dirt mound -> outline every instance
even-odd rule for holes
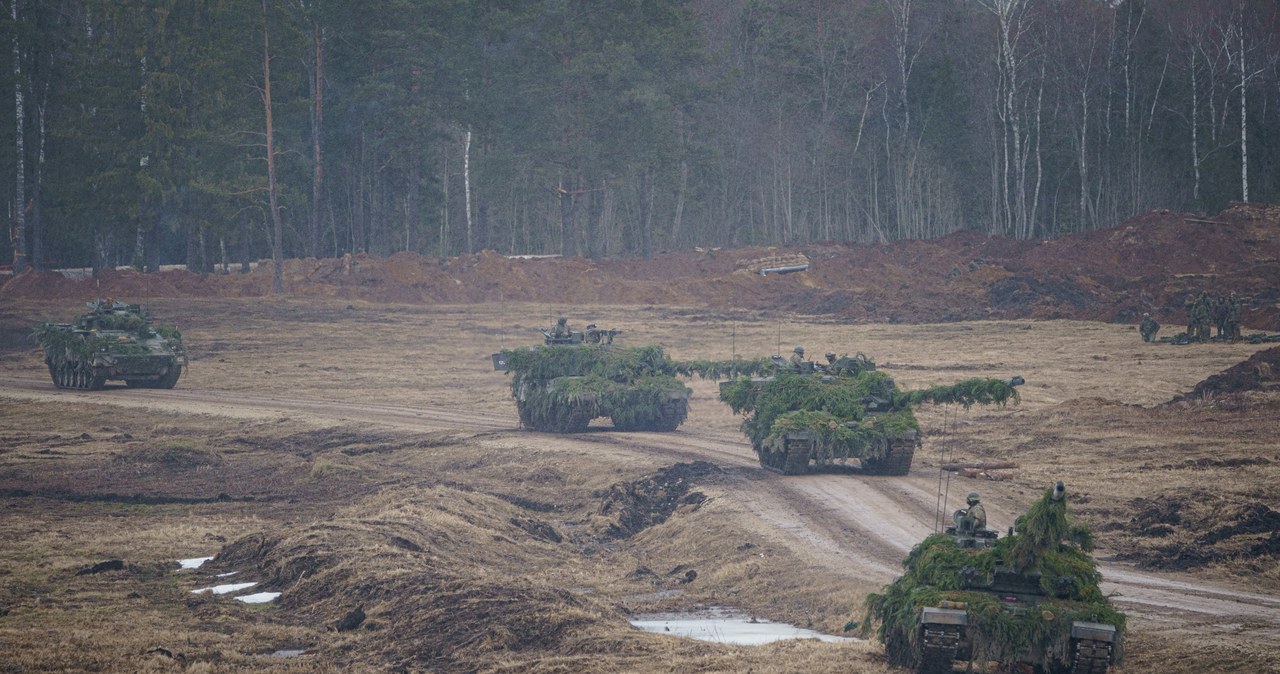
[[[228,544],[202,572],[237,572],[283,592],[279,600],[284,619],[313,627],[351,632],[355,640],[342,649],[353,664],[376,654],[376,661],[394,663],[396,668],[439,671],[470,669],[492,655],[535,651],[558,652],[589,652],[592,635],[626,625],[621,616],[603,602],[521,575],[522,568],[545,568],[556,553],[553,543],[511,524],[515,507],[496,497],[439,486],[422,490],[396,490],[373,501],[339,511],[332,518],[286,532],[257,533]],[[214,612],[215,597],[192,600],[197,610],[207,603]]]
[[[706,501],[706,495],[690,489],[695,481],[704,481],[720,471],[717,467],[707,462],[698,462],[677,464],[635,481],[617,483],[611,486],[602,501],[599,511],[601,532],[606,538],[615,539],[628,538],[647,528],[664,522],[680,507],[686,505],[696,507]]]
[[[1213,375],[1198,383],[1191,392],[1174,398],[1170,403],[1178,403],[1189,400],[1194,401],[1211,400],[1217,397],[1251,391],[1280,391],[1280,347],[1273,347],[1256,353],[1248,359],[1217,374]]]
[[[1280,513],[1260,502],[1228,503],[1219,495],[1202,491],[1189,494],[1170,493],[1155,499],[1136,499],[1131,505],[1137,512],[1130,526],[1134,540],[1132,549],[1120,554],[1119,558],[1133,560],[1148,569],[1185,570],[1228,561],[1255,567],[1259,570],[1273,566],[1280,557]]]
[[[1280,288],[1270,280],[1280,277],[1280,205],[1235,204],[1216,216],[1154,210],[1115,227],[1044,241],[1016,241],[967,230],[937,240],[848,245],[817,244],[791,248],[700,249],[664,253],[648,260],[507,257],[491,250],[444,259],[404,251],[382,259],[361,254],[347,259],[301,259],[284,261],[283,279],[286,292],[294,296],[420,304],[518,301],[572,304],[657,304],[718,309],[782,310],[875,322],[935,322],[979,319],[1059,318],[1136,323],[1144,311],[1170,326],[1185,323],[1185,300],[1201,291],[1222,295],[1235,292],[1244,299],[1243,325],[1254,329],[1280,330]],[[0,299],[91,299],[100,295],[142,302],[151,297],[255,297],[271,293],[271,262],[263,261],[248,275],[198,275],[176,270],[143,275],[132,271],[104,272],[99,280],[71,280],[50,272],[29,272],[7,281],[0,289]],[[760,261],[807,261],[808,269],[797,273],[760,275],[752,272]]]

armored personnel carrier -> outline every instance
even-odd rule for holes
[[[33,336],[41,344],[53,383],[59,388],[81,390],[99,390],[110,380],[122,380],[131,387],[174,388],[188,359],[179,331],[175,327],[153,327],[151,314],[144,306],[109,300],[97,300],[87,303],[89,311],[79,315],[72,324],[46,323],[35,328]]]
[[[1017,397],[1015,388],[1023,379],[972,379],[953,385],[912,392],[899,391],[890,376],[876,369],[875,363],[862,354],[837,359],[830,353],[827,364],[818,364],[795,357],[790,361],[774,356],[774,373],[763,377],[740,378],[720,383],[720,398],[736,412],[747,416],[741,427],[750,440],[762,467],[789,475],[811,472],[838,472],[855,468],[847,460],[856,458],[860,472],[879,475],[907,475],[919,442],[919,426],[911,408],[922,402],[958,402],[967,407],[973,404],[1004,403]]]
[[[561,318],[555,327],[543,330],[543,346],[505,350],[493,355],[494,369],[512,374],[511,387],[522,426],[530,430],[558,433],[584,432],[594,418],[609,417],[615,429],[623,431],[673,431],[686,419],[690,391],[676,376],[676,367],[659,346],[619,348],[612,343],[621,330],[599,329],[592,323],[582,332],[569,329],[565,320]]]
[[[904,563],[906,573],[880,593],[868,596],[864,632],[876,627],[890,664],[929,674],[951,672],[958,661],[984,664],[994,660],[1010,671],[1081,674],[1104,674],[1121,660],[1126,617],[1112,606],[1099,588],[1101,577],[1090,554],[1093,539],[1088,529],[1068,519],[1064,483],[1059,482],[1044,493],[1005,538],[981,525],[975,527],[962,509],[955,514],[956,525],[927,538],[913,549]]]

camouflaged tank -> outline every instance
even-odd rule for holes
[[[985,527],[966,530],[963,511],[956,511],[956,525],[927,538],[910,552],[904,564],[905,574],[878,594],[868,595],[863,630],[868,636],[874,627],[885,648],[887,659],[891,665],[910,668],[921,674],[951,673],[959,663],[969,669],[992,662],[1000,663],[999,671],[1032,671],[1047,674],[1104,674],[1122,659],[1125,616],[1114,608],[1099,587],[1101,577],[1091,556],[1092,536],[1088,529],[1068,519],[1064,483],[1058,482],[1037,501],[1006,538]]]
[[[676,376],[675,366],[659,346],[618,348],[612,342],[622,331],[588,325],[585,331],[572,331],[562,318],[555,327],[543,330],[543,346],[505,350],[492,355],[494,368],[511,374],[511,388],[522,427],[530,430],[558,433],[583,433],[594,418],[609,417],[616,430],[673,432],[686,418],[690,391]]]
[[[736,412],[746,416],[741,429],[749,437],[762,467],[789,475],[811,472],[841,472],[856,469],[865,474],[901,476],[908,474],[916,449],[920,445],[919,426],[911,408],[922,402],[957,402],[967,407],[973,404],[1002,404],[1017,397],[1015,388],[1023,379],[976,379],[920,391],[900,392],[890,376],[876,369],[875,363],[861,353],[820,364],[798,358],[788,361],[774,355],[774,372],[767,376],[736,379],[720,383],[720,398]]]
[[[109,300],[98,300],[87,303],[89,311],[78,316],[72,324],[46,323],[35,328],[33,336],[43,349],[52,381],[59,388],[81,390],[100,390],[108,380],[122,380],[130,387],[174,388],[188,359],[179,331],[171,327],[153,327],[150,314],[144,306]]]

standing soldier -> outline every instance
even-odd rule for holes
[[[1151,342],[1160,328],[1160,325],[1151,317],[1149,313],[1144,313],[1139,329],[1143,342]]]
[[[1232,291],[1227,301],[1227,318],[1228,338],[1233,341],[1240,339],[1241,335],[1241,326],[1242,300]]]
[[[1193,305],[1193,321],[1195,328],[1194,333],[1192,337],[1194,341],[1208,341],[1210,334],[1211,300],[1203,290],[1197,297]]]

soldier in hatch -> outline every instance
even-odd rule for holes
[[[559,317],[552,331],[552,337],[556,339],[562,339],[570,337],[571,332],[567,324],[567,319],[564,317]]]
[[[953,516],[958,532],[963,533],[972,533],[985,530],[987,522],[985,509],[981,504],[978,492],[972,490],[968,495],[966,500],[969,508],[957,510]]]
[[[792,369],[798,372],[804,371],[808,369],[808,364],[804,357],[805,349],[801,346],[796,346],[789,361]]]

